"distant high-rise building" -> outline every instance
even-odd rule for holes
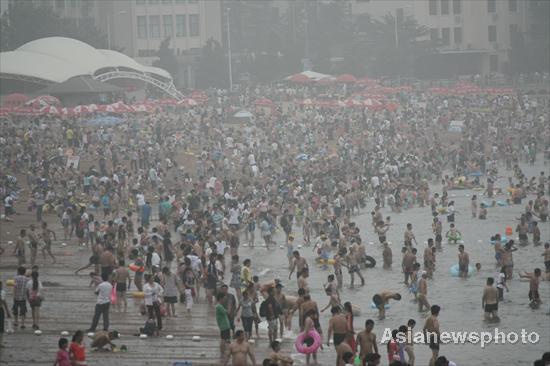
[[[435,56],[439,61],[441,74],[484,74],[498,72],[505,72],[509,58],[514,32],[528,32],[529,20],[529,1],[521,0],[396,0],[389,1],[383,0],[355,0],[350,2],[353,15],[368,13],[375,17],[380,17],[388,13],[397,14],[413,15],[419,24],[429,28],[429,37],[440,42],[439,54]]]
[[[190,87],[195,85],[194,67],[196,62],[196,57],[209,38],[220,41],[222,33],[221,24],[221,1],[191,0],[117,0],[115,1],[97,1],[98,11],[97,25],[106,33],[111,44],[122,48],[122,52],[144,64],[150,64],[157,59],[156,54],[162,41],[168,37],[172,38],[169,46],[178,60],[179,70],[177,75],[173,75],[180,86]]]

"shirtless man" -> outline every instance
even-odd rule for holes
[[[300,312],[299,310],[300,318],[300,330],[303,331],[304,327],[304,317],[310,310],[314,310],[318,316],[319,312],[318,310],[318,306],[316,302],[312,300],[309,294],[305,294],[303,297],[303,301],[299,306]]]
[[[418,245],[414,234],[412,231],[413,226],[412,225],[411,223],[408,223],[406,227],[406,231],[404,233],[404,242],[405,246],[409,247],[413,246],[412,245],[413,240],[415,244]]]
[[[282,291],[283,286],[279,281],[275,286],[274,296],[276,301],[278,302],[281,308],[282,313],[279,318],[279,332],[280,338],[283,338],[284,325],[288,323],[289,307],[289,303],[288,303],[285,295]]]
[[[460,244],[458,249],[459,249],[458,261],[459,267],[459,277],[466,278],[468,277],[469,261],[469,257],[468,253],[465,252],[463,244]]]
[[[309,287],[307,279],[309,276],[309,272],[308,268],[306,268],[302,270],[298,277],[298,287],[299,289],[302,288],[307,292],[305,293],[309,293]]]
[[[335,292],[331,286],[327,286],[325,289],[326,295],[329,296],[329,301],[327,305],[322,309],[321,308],[321,312],[324,312],[327,308],[341,307],[340,299],[337,293],[338,292]]]
[[[414,265],[416,261],[416,255],[415,257],[416,249],[417,248],[413,248],[411,252],[410,247],[403,247],[402,252],[404,253],[402,261],[402,267],[404,275],[404,282],[408,287],[409,283],[409,279],[411,276],[414,270]]]
[[[498,293],[497,289],[493,285],[495,280],[491,277],[489,277],[483,292],[482,299],[482,308],[484,309],[484,313],[485,320],[489,321],[491,320],[496,321],[500,320],[497,314],[498,308]]]
[[[437,305],[431,305],[431,316],[426,319],[423,330],[425,334],[428,338],[429,346],[432,352],[432,356],[429,362],[429,366],[434,366],[439,354],[439,344],[440,328],[438,320],[438,316],[441,308]]]
[[[288,366],[293,365],[293,359],[289,356],[282,354],[281,351],[280,342],[276,341],[272,341],[271,344],[272,351],[269,356],[269,360],[274,364],[280,366]]]
[[[102,350],[104,346],[109,345],[111,349],[111,351],[116,347],[111,341],[118,338],[119,336],[117,331],[110,331],[112,332],[104,331],[97,331],[94,335],[92,343],[90,347],[93,349],[94,348],[98,350]]]
[[[355,274],[360,278],[361,282],[361,286],[365,286],[365,281],[360,269],[359,264],[360,257],[359,256],[358,250],[351,246],[349,253],[346,258],[348,263],[347,265],[350,276],[351,282],[351,287],[354,288]]]
[[[419,312],[423,312],[425,307],[425,311],[428,311],[430,309],[430,305],[427,299],[427,272],[423,271],[420,279],[418,282],[417,290],[418,310]]]
[[[119,266],[115,272],[116,287],[117,297],[117,305],[118,311],[120,311],[122,302],[124,305],[124,312],[126,312],[127,308],[126,291],[130,289],[131,283],[131,279],[129,271],[125,266],[125,262],[122,258],[119,262]]]
[[[541,270],[538,268],[536,268],[533,273],[529,273],[525,272],[524,274],[519,273],[521,278],[529,278],[530,282],[529,293],[530,307],[534,309],[538,308],[542,302],[540,298],[539,291],[539,287],[541,274]]]
[[[392,266],[392,251],[387,241],[382,245],[384,245],[383,254],[382,252],[383,258],[383,268],[386,269],[390,269]]]
[[[245,339],[244,330],[237,330],[235,333],[235,341],[230,344],[223,363],[224,366],[228,364],[230,358],[232,358],[232,366],[248,366],[248,358],[249,356],[253,366],[256,366],[256,361],[255,356],[250,345]]]
[[[332,317],[329,321],[327,335],[327,345],[330,346],[330,337],[333,336],[334,346],[336,347],[345,340],[347,334],[349,330],[348,322],[345,315],[341,313],[341,308],[336,306],[331,309]]]
[[[15,245],[13,253],[17,258],[18,260],[18,266],[20,267],[24,265],[26,261],[25,250],[25,244],[26,230],[21,228],[20,233],[20,234],[17,239]]]
[[[297,280],[299,279],[299,275],[301,274],[304,269],[308,268],[307,260],[303,257],[301,257],[299,251],[294,251],[293,253],[294,259],[292,265],[290,269],[289,277],[288,277],[290,281],[290,279],[295,270],[296,270],[297,276]]]
[[[353,351],[349,344],[345,341],[344,341],[337,346],[336,347],[336,351],[337,355],[336,362],[336,366],[345,366],[346,363],[345,363],[343,359],[343,355],[349,352],[353,354]]]
[[[51,236],[53,235],[54,240],[57,240],[55,232],[49,229],[46,222],[42,222],[42,230],[40,234],[40,236],[44,242],[44,247],[42,248],[42,252],[44,260],[45,262],[46,258],[46,254],[47,252],[52,259],[54,265],[56,261],[51,249],[52,244],[52,240]]]
[[[433,251],[434,243],[433,239],[429,237],[428,242],[428,246],[424,251],[424,268],[427,273],[427,278],[432,278],[434,269],[435,260]]]
[[[435,240],[436,248],[441,251],[442,245],[442,224],[440,220],[436,217],[433,220],[432,226],[432,230],[435,236]]]
[[[378,353],[378,349],[376,339],[376,335],[372,332],[374,325],[374,321],[371,319],[367,319],[365,322],[365,329],[358,334],[356,338],[356,343],[358,346],[360,359],[363,360],[367,354],[374,353]]]
[[[399,301],[401,300],[401,296],[399,293],[387,290],[383,290],[383,291],[373,296],[372,300],[375,305],[379,311],[379,319],[381,320],[385,319],[385,307],[389,302],[390,298],[394,300]]]
[[[99,258],[99,263],[101,267],[101,275],[105,274],[105,275],[109,276],[111,275],[113,270],[116,265],[116,259],[114,255],[112,249],[113,251],[112,247],[109,246],[105,248],[105,249],[101,254]]]
[[[27,234],[27,235],[29,239],[30,253],[30,262],[33,266],[36,262],[36,258],[38,250],[38,235],[35,230],[35,226],[36,225],[32,224],[30,226],[30,230]]]
[[[545,243],[544,247],[545,249],[541,256],[543,256],[544,257],[545,271],[548,275],[550,272],[550,243]]]

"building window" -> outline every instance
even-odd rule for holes
[[[490,55],[490,72],[498,72],[498,55]]]
[[[186,26],[186,15],[176,15],[176,37],[184,37],[187,35]]]
[[[150,38],[160,38],[160,16],[156,15],[157,16],[149,16],[149,24]]]
[[[146,0],[136,0],[136,5],[144,5],[146,4]]]
[[[138,16],[137,19],[137,28],[138,38],[147,38],[147,33],[148,35],[147,28],[147,20],[146,16]]]
[[[442,43],[445,45],[449,45],[450,43],[450,28],[442,28]]]
[[[516,12],[517,10],[517,0],[509,0],[509,11],[512,12]]]
[[[65,8],[65,0],[55,0],[54,6],[55,4],[55,9],[60,10],[66,9]]]
[[[511,24],[509,25],[510,41],[513,42],[516,38],[514,37],[516,37],[519,31],[518,25],[516,24]]]
[[[172,15],[163,15],[163,36],[166,37],[172,37],[173,35],[173,26]]]
[[[492,13],[496,12],[496,0],[487,0],[487,9],[488,13]]]
[[[438,29],[436,28],[431,28],[430,31],[430,40],[433,42],[437,42],[439,38],[438,31]]]
[[[449,15],[449,0],[441,0],[441,14],[444,15]]]
[[[488,27],[488,38],[489,42],[497,42],[497,36],[496,25],[491,25],[489,26]]]
[[[457,15],[461,14],[462,6],[461,0],[453,0],[453,14]]]
[[[437,15],[437,0],[429,0],[429,15]]]
[[[197,14],[190,14],[189,17],[189,35],[192,37],[196,37],[200,35],[200,24],[199,15]]]
[[[461,44],[463,39],[462,28],[460,27],[455,27],[454,30],[454,43],[457,44]]]

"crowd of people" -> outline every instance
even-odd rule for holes
[[[438,251],[449,241],[459,244],[456,274],[466,279],[473,270],[461,233],[455,225],[455,203],[448,193],[453,189],[480,188],[470,202],[473,219],[489,220],[487,208],[497,205],[522,205],[528,202],[516,228],[520,241],[493,236],[496,263],[501,270],[498,278],[489,278],[482,292],[486,319],[497,319],[498,304],[513,274],[513,253],[517,246],[544,244],[544,267],[520,275],[529,279],[529,298],[532,308],[540,306],[539,283],[550,274],[550,248],[539,227],[548,222],[549,177],[544,171],[532,178],[524,174],[522,166],[550,159],[549,99],[521,94],[441,96],[419,90],[401,91],[390,98],[400,106],[395,110],[348,107],[318,107],[298,102],[311,98],[338,98],[353,95],[353,88],[276,85],[257,85],[230,94],[212,90],[209,103],[184,110],[163,109],[150,114],[128,116],[126,122],[114,126],[88,127],[78,119],[16,116],[0,119],[0,195],[3,200],[2,221],[18,223],[17,205],[33,212],[33,222],[21,231],[13,246],[0,246],[1,256],[15,255],[19,269],[13,283],[13,327],[25,330],[26,302],[32,309],[33,330],[39,330],[43,286],[39,280],[38,263],[45,267],[57,261],[51,246],[59,238],[89,251],[89,264],[74,269],[77,275],[87,268],[98,299],[89,332],[95,332],[93,347],[114,346],[109,315],[113,302],[119,311],[127,311],[127,294],[133,288],[144,297],[141,309],[145,323],[138,333],[156,337],[163,331],[163,322],[176,322],[176,303],[184,303],[187,316],[191,316],[194,302],[203,300],[214,308],[220,333],[220,363],[237,365],[256,364],[255,352],[249,341],[258,336],[258,324],[266,320],[271,351],[263,365],[290,365],[294,361],[281,347],[284,329],[292,329],[292,318],[297,312],[299,333],[307,350],[307,363],[317,363],[317,350],[324,343],[335,348],[336,365],[378,365],[385,356],[390,365],[415,365],[414,345],[397,341],[397,334],[417,325],[414,319],[396,328],[384,350],[378,348],[373,319],[366,320],[364,330],[355,332],[353,298],[343,302],[344,274],[348,271],[351,287],[366,285],[361,271],[377,262],[366,252],[365,236],[356,223],[361,214],[371,214],[369,233],[378,238],[383,248],[381,261],[387,270],[395,263],[387,237],[394,228],[390,217],[416,207],[425,207],[425,215],[434,232],[425,248],[416,239],[412,223],[403,228],[402,259],[404,282],[417,301],[419,312],[431,312],[422,329],[439,334],[439,306],[428,301],[428,285],[433,279]],[[281,245],[287,252],[290,279],[296,273],[296,291],[284,290],[283,278],[261,283],[251,249],[265,246],[269,257]],[[323,287],[329,303],[322,309],[310,294],[309,273],[316,270],[303,253],[314,249],[317,261],[332,272]],[[66,338],[59,340],[58,365],[85,365],[82,330],[75,333],[71,345]],[[372,298],[382,322],[390,301],[401,301],[402,294],[385,289]],[[430,338],[430,366],[455,364],[439,353],[439,341]],[[0,327],[11,313],[1,289]],[[325,338],[318,316],[327,309],[332,313]],[[247,121],[233,119],[233,111],[255,109]],[[273,108],[256,108],[253,102],[261,97],[273,101]],[[508,187],[495,187],[498,177],[509,176]],[[449,130],[452,121],[461,121],[461,131]],[[45,223],[45,215],[56,216],[58,225]],[[67,164],[67,157],[78,156],[80,165]],[[101,317],[103,321],[102,331],[96,331]]]

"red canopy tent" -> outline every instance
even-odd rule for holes
[[[356,83],[357,80],[353,75],[349,74],[344,74],[336,77],[335,81],[338,83],[342,83],[351,84]]]
[[[20,93],[15,93],[7,95],[4,99],[3,104],[3,105],[7,107],[15,107],[20,106],[27,102],[29,98],[25,95]]]
[[[270,100],[266,98],[260,98],[254,101],[255,106],[266,107],[273,107],[274,105],[273,101]]]
[[[308,77],[302,74],[296,74],[291,76],[287,79],[287,80],[294,83],[305,84],[309,83],[313,80]]]

